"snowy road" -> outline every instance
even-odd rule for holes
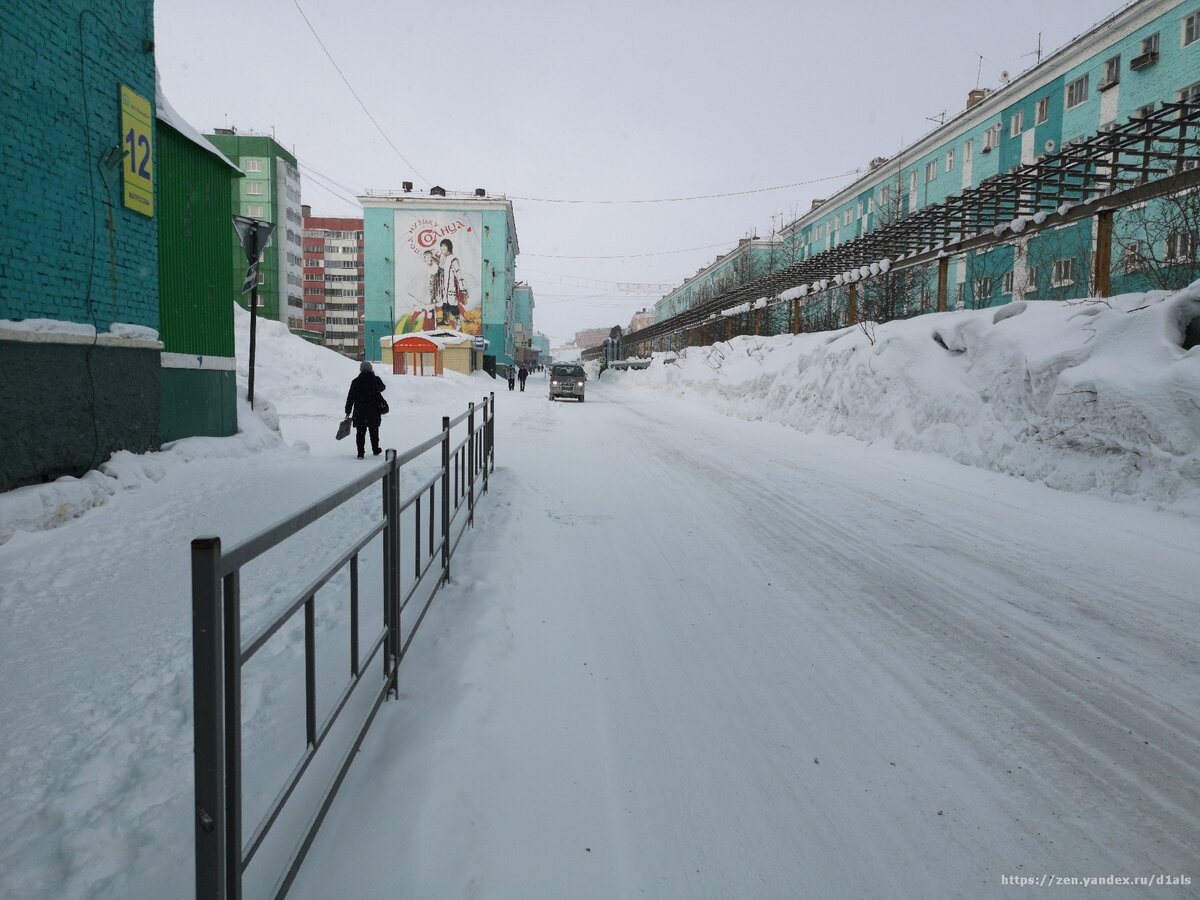
[[[583,404],[549,403],[536,376],[526,394],[499,394],[498,471],[449,590],[440,595],[401,671],[402,703],[385,706],[293,890],[296,897],[973,897],[1014,895],[1009,877],[1189,877],[1190,887],[1122,887],[1120,896],[1198,896],[1200,834],[1200,606],[1196,601],[1200,527],[1195,520],[1045,488],[934,458],[724,418],[682,403],[647,403],[606,375]]]

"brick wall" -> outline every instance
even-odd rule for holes
[[[115,321],[158,327],[157,234],[154,220],[123,208],[120,169],[111,172],[107,189],[98,162],[108,148],[120,148],[120,84],[125,84],[154,105],[153,0],[109,0],[96,15],[85,3],[68,0],[25,0],[8,8],[0,21],[0,104],[5,112],[5,127],[0,130],[0,195],[3,199],[0,214],[0,319],[46,318],[94,324],[103,332]]]

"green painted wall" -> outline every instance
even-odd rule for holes
[[[229,436],[237,433],[236,396],[236,380],[234,371],[163,368],[161,375],[162,412],[160,428],[162,442],[198,435]]]
[[[241,282],[227,263],[233,211],[230,183],[236,180],[234,170],[166,124],[159,123],[159,170],[161,177],[159,212],[160,267],[159,276],[161,335],[165,352],[232,358],[234,354],[233,303],[240,295]]]

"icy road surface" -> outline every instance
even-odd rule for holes
[[[1058,491],[937,459],[725,418],[686,404],[634,401],[613,377],[590,383],[587,403],[548,403],[540,375],[524,394],[501,391],[496,478],[459,555],[451,588],[439,595],[401,670],[402,702],[385,705],[294,887],[294,897],[1013,897],[1012,878],[1190,877],[1190,886],[1118,888],[1121,897],[1197,896],[1200,891],[1200,603],[1200,522]]]

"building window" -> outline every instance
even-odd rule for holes
[[[1122,251],[1120,259],[1120,267],[1125,274],[1131,274],[1141,271],[1143,264],[1142,242],[1137,239],[1126,244],[1122,247]]]
[[[1178,102],[1183,103],[1200,103],[1200,82],[1197,82],[1179,91],[1177,95]]]
[[[1044,123],[1048,120],[1049,110],[1049,96],[1037,99],[1035,111],[1035,125],[1039,125]]]
[[[1155,104],[1152,103],[1138,108],[1134,113],[1134,118],[1139,119],[1147,119],[1154,115],[1155,109]]]
[[[1136,71],[1152,65],[1157,61],[1159,53],[1159,35],[1157,32],[1142,39],[1140,46],[1140,54],[1130,61],[1130,68]]]
[[[1001,279],[1001,294],[1006,295],[1012,294],[1013,290],[1013,272],[1007,272],[1002,274]]]
[[[1184,17],[1182,25],[1182,45],[1185,47],[1197,41],[1200,37],[1200,12],[1196,12]]]
[[[1118,55],[1107,59],[1104,64],[1104,70],[1100,87],[1101,91],[1116,84],[1120,81],[1121,57]]]
[[[993,287],[993,278],[989,276],[983,278],[977,279],[974,284],[974,295],[977,300],[985,300],[991,298]]]
[[[263,182],[250,182],[246,184],[246,195],[259,196],[263,195]]]
[[[1089,75],[1084,75],[1069,83],[1066,87],[1066,108],[1070,109],[1083,103],[1088,99],[1088,89]]]
[[[847,226],[850,225],[852,218],[852,210],[846,209],[844,212],[843,225]]]
[[[263,171],[262,166],[262,161],[258,159],[245,159],[243,162],[245,171],[248,172],[259,173]]]
[[[954,149],[950,149],[947,151],[946,162],[946,166],[945,170],[947,173],[953,171],[955,159],[955,153]]]
[[[1037,288],[1039,271],[1037,267],[1028,267],[1026,270],[1025,293],[1036,292]]]
[[[997,125],[990,127],[984,131],[984,139],[982,151],[988,153],[998,145],[1000,135],[1001,125],[998,123]]]
[[[1023,130],[1023,111],[1019,110],[1013,114],[1010,123],[1010,137],[1019,137]]]
[[[890,202],[890,186],[885,186],[881,189],[880,196],[880,202],[882,206],[887,207]]]
[[[1052,270],[1051,283],[1052,287],[1060,287],[1074,284],[1075,264],[1075,258],[1065,258],[1054,261]]]
[[[1188,231],[1175,231],[1168,235],[1166,244],[1168,261],[1173,263],[1190,262],[1196,254],[1196,233]]]
[[[926,183],[933,181],[936,177],[938,164],[936,159],[927,162],[925,169],[925,179]]]
[[[252,218],[262,218],[264,214],[264,207],[260,204],[251,204],[247,206],[247,215]]]
[[[914,171],[910,173],[909,184],[909,190],[910,196],[915,196],[917,191],[918,179],[918,173]]]
[[[973,152],[973,140],[967,140],[964,145],[964,164],[972,162]]]

